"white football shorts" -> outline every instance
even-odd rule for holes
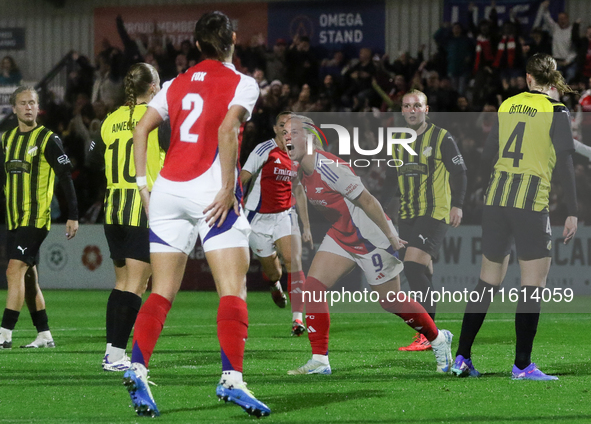
[[[240,247],[249,247],[248,239],[250,232],[250,226],[241,208],[240,215],[236,215],[233,209],[229,211],[225,221],[220,228],[216,225],[210,227],[202,211],[211,204],[217,192],[211,190],[205,193],[201,192],[194,184],[196,180],[185,182],[175,182],[159,177],[154,186],[151,194],[149,210],[150,240],[150,252],[183,252],[189,256],[192,251],[199,236],[205,252],[221,249]]]
[[[388,251],[381,248],[375,248],[372,252],[364,254],[360,254],[349,252],[342,247],[330,236],[326,235],[318,250],[338,255],[353,260],[363,271],[368,283],[374,286],[382,284],[395,278],[403,269],[403,263],[394,255]]]
[[[260,257],[268,257],[276,254],[275,242],[284,237],[294,235],[300,236],[300,232],[297,215],[294,208],[282,212],[271,214],[262,214],[247,210],[245,214],[249,217],[252,230],[249,238],[250,246],[254,253]]]

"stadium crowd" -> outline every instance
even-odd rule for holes
[[[285,110],[297,112],[400,112],[402,95],[412,89],[418,89],[426,93],[434,122],[439,112],[455,112],[464,117],[447,124],[463,155],[468,169],[468,187],[464,210],[464,224],[479,224],[485,183],[478,174],[480,155],[497,109],[503,100],[526,90],[525,65],[528,58],[539,52],[552,54],[568,82],[578,93],[564,96],[562,100],[571,110],[573,133],[579,141],[591,144],[591,119],[582,113],[591,111],[591,25],[582,31],[580,18],[572,23],[566,13],[559,14],[556,21],[549,15],[547,0],[541,6],[532,31],[526,34],[515,17],[499,25],[494,6],[487,19],[475,22],[469,7],[470,25],[466,28],[458,23],[444,23],[433,36],[437,50],[427,57],[425,46],[421,46],[415,57],[403,50],[395,59],[362,46],[357,57],[347,57],[342,50],[324,54],[312,47],[307,36],[297,36],[292,40],[276,39],[270,49],[263,35],[239,41],[234,60],[237,69],[255,78],[261,90],[252,118],[243,126],[241,160],[242,165],[255,145],[274,136],[272,126],[278,113]],[[117,17],[117,28],[124,47],[120,49],[105,41],[94,63],[85,56],[73,53],[67,68],[65,102],[49,101],[40,117],[44,125],[59,134],[74,166],[73,176],[83,222],[101,221],[104,186],[101,170],[92,169],[87,159],[90,143],[97,136],[104,118],[124,102],[123,78],[131,65],[138,62],[147,62],[157,68],[161,81],[170,80],[200,61],[200,54],[192,41],[186,40],[176,47],[164,35],[129,37],[122,18]],[[591,201],[588,195],[591,186],[588,158],[575,157],[575,166],[580,224],[591,223]],[[388,190],[386,167],[372,166],[356,169],[368,188],[387,206],[394,194]],[[1,60],[0,85],[14,85],[20,82],[21,74],[14,60],[8,55]],[[552,223],[563,223],[566,213],[559,186],[551,191],[550,212]],[[57,195],[61,208],[54,207],[54,220],[65,221],[65,198]],[[371,145],[374,134],[367,129],[361,142]]]

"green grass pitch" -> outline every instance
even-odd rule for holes
[[[270,417],[260,419],[270,423],[556,423],[591,423],[589,330],[591,314],[543,314],[534,347],[534,359],[543,371],[560,376],[560,380],[547,382],[511,381],[510,376],[514,351],[514,322],[511,314],[489,314],[475,345],[472,361],[484,375],[481,379],[460,379],[436,373],[432,352],[398,352],[397,347],[410,343],[413,333],[399,318],[385,314],[332,314],[330,353],[333,376],[287,376],[286,371],[303,364],[311,357],[307,337],[290,338],[290,312],[275,307],[268,293],[249,293],[250,325],[245,357],[245,380],[258,398],[268,404],[273,411]],[[0,352],[0,422],[37,423],[133,423],[151,420],[136,416],[121,381],[122,373],[104,373],[100,367],[104,348],[104,317],[108,291],[47,291],[45,295],[53,334],[57,345],[55,349],[26,350],[15,347],[32,341],[35,333],[25,308],[13,336],[14,349]],[[218,402],[214,392],[221,370],[215,327],[217,295],[209,292],[181,292],[173,306],[151,362],[151,380],[158,384],[151,389],[162,414],[156,421],[164,423],[215,423],[256,421],[235,405]],[[439,314],[437,324],[455,334],[452,352],[457,346],[461,324],[461,314]],[[4,290],[0,295],[0,302],[5,303]]]

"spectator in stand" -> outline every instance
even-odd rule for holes
[[[340,109],[340,102],[341,92],[340,87],[335,80],[334,75],[328,74],[324,76],[323,83],[319,90],[319,97],[322,97],[327,100],[328,104],[328,111],[335,111]]]
[[[334,81],[341,82],[343,70],[345,66],[345,57],[343,52],[339,50],[334,52],[331,59],[326,58],[321,61],[320,68],[320,78],[324,80],[327,75],[331,75]]]
[[[300,87],[304,84],[317,86],[318,72],[318,62],[314,54],[310,48],[310,41],[309,37],[296,35],[286,54],[286,61],[287,69],[286,76],[289,83]]]
[[[424,57],[423,53],[426,46],[424,44],[419,47],[418,55],[416,59],[412,57],[409,52],[401,51],[398,58],[394,60],[392,64],[390,64],[388,55],[384,55],[382,58],[383,64],[385,69],[390,72],[404,77],[405,81],[410,81],[423,61]]]
[[[269,89],[269,83],[265,77],[265,74],[263,70],[264,69],[256,68],[252,74],[259,87],[260,91],[260,97],[264,97],[267,93]]]
[[[68,63],[66,68],[67,72],[66,87],[65,99],[68,105],[73,105],[79,93],[85,93],[89,98],[92,94],[92,90],[94,81],[94,68],[87,57],[80,55],[76,52],[71,52],[71,59]]]
[[[261,32],[257,35],[252,36],[249,45],[245,47],[241,45],[236,45],[236,56],[240,58],[241,65],[246,68],[251,75],[256,68],[265,69],[265,57],[266,51],[265,49],[266,41]]]
[[[428,99],[429,103],[429,112],[441,112],[445,111],[444,106],[445,100],[440,98],[443,94],[440,89],[440,83],[439,74],[435,71],[430,71],[426,79],[427,84],[424,90],[424,92]]]
[[[294,112],[300,112],[298,113],[309,111],[313,104],[311,100],[311,89],[308,84],[304,84],[299,94],[296,102],[292,104],[290,110]]]
[[[491,10],[488,19],[481,20],[477,27],[475,23],[477,16],[475,12],[478,10],[471,3],[468,8],[469,14],[469,19],[468,19],[470,31],[473,35],[476,41],[475,52],[475,58],[473,70],[474,79],[473,98],[474,104],[478,106],[483,106],[485,98],[489,97],[494,89],[492,66],[495,60],[496,50],[498,44],[499,38],[498,18],[496,8],[491,3]]]
[[[530,35],[530,39],[523,48],[524,52],[528,59],[534,55],[538,53],[552,54],[552,43],[548,32],[544,31],[540,28],[534,28]]]
[[[520,76],[524,74],[525,66],[521,42],[519,40],[519,25],[517,20],[512,17],[512,20],[504,23],[503,28],[503,35],[499,42],[493,68],[499,70],[501,80],[506,80]]]
[[[438,44],[444,48],[447,54],[447,75],[451,78],[452,86],[463,96],[466,92],[468,80],[473,67],[473,60],[474,46],[473,41],[466,36],[461,24],[455,23],[452,27],[451,33],[444,26],[435,33],[434,37]]]
[[[108,110],[112,111],[124,102],[124,93],[122,80],[119,76],[117,68],[117,58],[121,52],[114,48],[109,48],[108,50],[104,50],[98,55],[97,60],[98,70],[92,92],[91,102],[101,101],[106,105]]]
[[[187,56],[183,53],[178,53],[175,58],[175,62],[176,74],[179,75],[185,72],[188,68],[188,63]]]
[[[564,12],[558,14],[557,22],[554,21],[548,9],[551,0],[545,0],[540,6],[540,10],[537,14],[543,13],[543,17],[546,25],[552,37],[552,56],[556,59],[559,71],[563,73],[567,82],[574,78],[576,71],[576,53],[573,41],[573,25],[570,24],[568,14]]]
[[[579,34],[580,19],[575,22],[573,26],[573,35],[576,41],[577,57],[576,61],[577,65],[577,75],[579,78],[583,77],[586,79],[591,78],[591,26],[588,26],[585,33],[585,37],[580,37]]]
[[[272,81],[275,80],[284,81],[286,74],[286,52],[287,44],[284,39],[277,39],[272,51],[272,52],[265,52],[266,68],[266,74],[268,79]]]
[[[277,116],[281,112],[285,110],[287,103],[283,101],[281,96],[282,84],[279,80],[274,80],[268,87],[267,93],[263,98],[263,103],[262,105],[265,111],[265,113],[272,117]]]
[[[15,60],[10,56],[5,56],[2,60],[1,64],[0,77],[0,86],[15,86],[19,85],[22,79],[21,73],[16,64]]]
[[[372,58],[372,50],[366,47],[360,49],[358,62],[350,67],[345,76],[344,85],[349,87],[344,96],[343,103],[351,107],[354,112],[365,108],[368,104],[371,105],[379,98],[372,86],[372,80],[376,77],[377,70]]]

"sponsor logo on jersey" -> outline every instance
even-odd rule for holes
[[[324,206],[328,206],[328,203],[324,200],[309,199],[310,203],[314,204],[312,205]]]
[[[70,163],[70,161],[67,155],[65,154],[60,156],[57,159],[58,163],[62,165],[66,165],[66,164]]]
[[[192,74],[191,81],[204,81],[205,75],[206,77],[207,72],[196,72]]]
[[[458,155],[453,158],[452,157],[452,161],[455,165],[459,165],[463,163],[464,163],[462,155]]]
[[[5,166],[6,172],[11,174],[15,174],[30,173],[31,167],[31,163],[17,159],[13,159],[6,163]]]

